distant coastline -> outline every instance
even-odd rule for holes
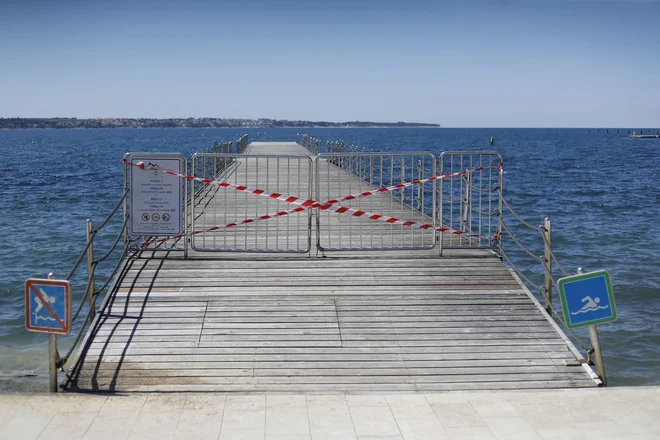
[[[323,121],[297,121],[266,119],[199,118],[173,118],[163,119],[141,118],[97,118],[89,119],[67,118],[0,118],[0,129],[87,129],[110,128],[440,128],[440,124],[399,122],[393,123],[362,121],[331,122]]]

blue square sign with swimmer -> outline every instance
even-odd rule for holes
[[[26,318],[26,327],[29,331],[64,334],[68,334],[70,331],[71,312],[70,297],[70,285],[68,281],[44,279],[28,279],[25,284]]]
[[[617,317],[615,301],[608,272],[604,271],[598,271],[562,278],[558,282],[559,294],[561,299],[565,320],[568,327],[573,328],[604,323],[614,321]]]

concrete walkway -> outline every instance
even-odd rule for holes
[[[46,395],[22,394],[0,394],[0,439],[11,439],[165,439],[201,439],[322,440],[471,439],[519,439],[523,440],[544,439],[578,440],[593,439],[660,439],[660,387],[638,387],[559,391],[453,393],[405,395],[358,395],[328,394],[324,395],[146,394],[116,395],[109,396],[74,394]]]

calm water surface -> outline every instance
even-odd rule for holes
[[[312,129],[306,131],[324,140],[342,139],[370,150],[447,151],[499,151],[505,160],[505,196],[523,217],[536,226],[549,216],[553,222],[553,244],[559,260],[571,272],[582,266],[587,270],[608,269],[612,277],[620,320],[599,327],[610,385],[660,384],[660,234],[656,229],[660,213],[660,191],[656,176],[660,149],[660,140],[628,139],[626,129],[545,129]],[[85,243],[84,222],[89,217],[98,225],[122,194],[122,156],[127,152],[180,152],[187,155],[211,145],[214,140],[234,140],[239,133],[248,132],[251,141],[294,141],[297,130],[176,129],[116,130],[48,130],[0,131],[0,179],[0,230],[3,245],[0,249],[0,380],[33,383],[42,388],[47,375],[47,336],[24,330],[24,281],[31,277],[44,277],[50,272],[61,278],[66,275]],[[507,248],[528,276],[538,281],[541,270],[513,248]],[[540,256],[542,244],[537,236],[516,228],[522,239]],[[98,247],[108,246],[121,227],[117,218],[100,239]],[[72,281],[76,301],[85,289],[85,274],[83,270]],[[100,270],[99,279],[111,272],[110,264]],[[61,338],[61,351],[67,347],[68,338]],[[495,136],[495,146],[489,146],[489,136]]]

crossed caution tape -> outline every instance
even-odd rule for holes
[[[440,232],[448,232],[453,235],[463,235],[471,237],[479,237],[489,240],[498,240],[497,234],[492,238],[482,237],[478,234],[469,233],[461,231],[451,230],[446,227],[437,227],[433,225],[392,217],[339,205],[342,201],[348,201],[418,185],[434,181],[465,175],[470,172],[481,171],[491,168],[498,168],[499,172],[503,172],[502,164],[495,164],[427,178],[376,189],[323,202],[319,202],[311,199],[306,200],[293,196],[288,196],[278,193],[270,193],[260,189],[256,189],[243,185],[232,184],[228,182],[201,178],[158,168],[146,167],[142,161],[134,164],[124,159],[123,163],[130,166],[135,166],[144,171],[158,171],[174,176],[200,182],[209,185],[214,185],[273,199],[296,205],[296,208],[256,217],[220,226],[214,226],[210,228],[198,231],[193,231],[191,235],[195,235],[207,232],[211,232],[292,214],[310,209],[316,209],[329,212],[356,217],[363,217],[375,221]],[[145,242],[140,245],[144,247],[154,243],[161,243],[169,240],[181,238],[184,234]]]

